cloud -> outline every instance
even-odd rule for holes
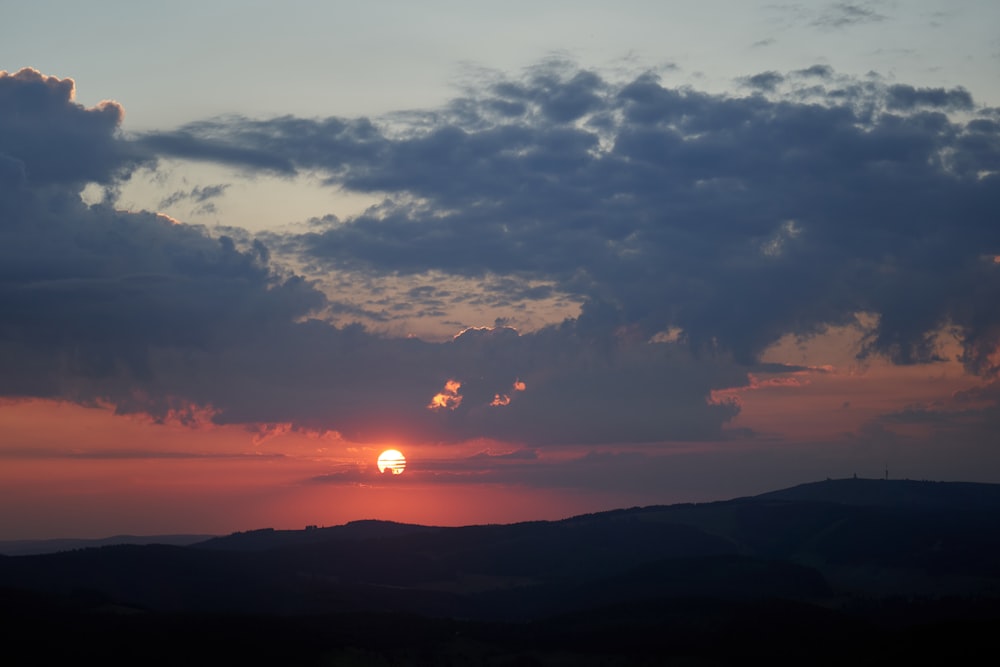
[[[193,123],[173,132],[150,133],[137,140],[143,148],[165,156],[215,162],[287,175],[296,173],[297,163],[322,162],[325,168],[334,170],[352,163],[361,163],[376,157],[385,140],[366,119],[347,121],[335,118],[318,121],[288,117],[259,121],[237,116],[228,116],[208,121]],[[294,157],[282,154],[288,141],[304,152]],[[308,145],[303,143],[309,137]]]
[[[835,29],[840,29],[858,25],[881,22],[887,20],[886,16],[872,8],[879,3],[865,3],[837,2],[829,5],[812,21],[813,25]]]
[[[823,79],[829,79],[833,76],[834,72],[831,67],[826,65],[817,64],[794,72],[792,74],[802,77],[815,77]]]
[[[744,79],[745,85],[766,92],[772,92],[784,81],[785,77],[780,73],[773,71],[767,71],[751,76]]]
[[[221,236],[150,213],[124,213],[78,200],[79,179],[34,181],[31,168],[52,153],[46,140],[24,143],[0,167],[7,188],[0,190],[0,278],[2,393],[111,402],[120,411],[165,416],[195,405],[220,423],[269,423],[340,432],[346,440],[452,442],[483,437],[537,447],[559,444],[601,445],[719,438],[740,407],[717,390],[747,386],[764,350],[787,334],[808,337],[834,326],[870,321],[865,351],[905,364],[940,359],[937,338],[945,329],[959,336],[967,369],[984,375],[997,372],[1000,231],[994,221],[1000,206],[1000,126],[961,89],[926,91],[840,77],[823,68],[767,76],[749,97],[669,87],[650,74],[617,83],[561,63],[540,65],[518,79],[491,81],[440,109],[393,116],[384,120],[221,117],[127,142],[103,124],[79,125],[81,154],[92,144],[114,146],[115,168],[96,169],[75,152],[66,159],[81,174],[98,174],[109,188],[143,151],[221,162],[242,168],[315,174],[330,187],[383,196],[382,202],[355,216],[313,220],[308,233]],[[454,309],[478,299],[541,300],[558,294],[579,304],[579,315],[522,332],[499,323],[439,343],[322,321],[331,307],[346,315],[376,319],[378,309],[355,307],[350,293],[382,279],[437,275],[439,283],[383,294],[382,312]],[[278,265],[279,255],[317,278],[336,272],[343,277],[327,298],[310,280]],[[492,293],[461,294],[448,279],[494,285]],[[64,84],[53,84],[66,114],[77,113]],[[208,187],[185,195],[212,195]]]
[[[208,186],[196,186],[188,191],[177,191],[162,199],[159,204],[159,208],[167,208],[185,201],[189,201],[198,205],[196,210],[200,212],[207,212],[211,210],[214,205],[211,200],[222,196],[230,186],[228,183]]]
[[[694,359],[680,346],[608,342],[601,345],[581,338],[574,323],[521,336],[510,329],[475,330],[443,343],[376,337],[359,328],[335,329],[325,323],[302,323],[273,342],[233,347],[197,361],[204,378],[194,387],[187,371],[173,359],[163,359],[155,385],[157,394],[172,395],[184,392],[198,403],[211,403],[218,412],[215,421],[240,423],[249,421],[290,422],[317,430],[335,429],[350,441],[453,442],[483,437],[535,445],[612,442],[646,442],[674,438],[697,440],[720,436],[722,426],[739,411],[734,403],[711,403],[710,389],[745,382],[745,372],[721,362]],[[502,409],[492,404],[497,394],[516,393]],[[516,382],[523,383],[524,389],[511,391]],[[134,409],[150,410],[144,402]]]
[[[240,165],[250,169],[258,169],[285,175],[295,174],[294,167],[286,160],[276,158],[264,151],[246,149],[217,142],[206,142],[203,138],[199,139],[184,131],[147,136],[139,142],[144,148],[159,155]]]
[[[455,380],[449,379],[445,384],[443,389],[433,396],[427,408],[431,410],[453,410],[458,408],[461,404],[463,398],[459,391],[461,387],[461,382]]]
[[[911,111],[920,107],[941,109],[952,111],[967,111],[974,108],[972,95],[965,89],[960,87],[949,90],[942,88],[916,88],[912,86],[901,84],[889,86],[887,108],[894,111]]]
[[[122,175],[148,159],[143,152],[120,136],[119,129],[124,113],[122,106],[115,101],[105,101],[89,109],[74,102],[75,84],[73,80],[44,75],[32,68],[25,68],[13,74],[0,70],[0,162],[8,165],[0,170],[0,176],[16,169],[18,178],[23,178],[35,185],[106,182],[116,175]],[[19,168],[12,167],[12,163],[21,164]]]
[[[278,322],[301,316],[323,304],[323,297],[297,277],[283,277],[270,271],[263,247],[240,251],[228,237],[212,238],[199,228],[175,224],[170,219],[150,213],[121,213],[104,206],[87,207],[77,200],[25,191],[3,201],[14,209],[0,228],[0,262],[4,267],[0,290],[0,305],[5,313],[2,342],[6,368],[36,365],[36,374],[4,374],[3,389],[14,390],[22,383],[69,381],[71,377],[95,378],[125,372],[140,378],[149,372],[149,352],[156,348],[215,349]],[[35,395],[48,395],[55,387]]]
[[[111,188],[136,165],[143,152],[117,134],[123,110],[112,102],[88,110],[73,102],[74,82],[23,69],[15,75],[0,74],[0,149],[6,186],[0,190],[0,309],[5,314],[0,329],[0,394],[68,399],[90,404],[107,400],[123,407],[144,402],[152,414],[165,417],[190,404],[182,387],[174,394],[155,393],[158,354],[176,353],[184,365],[185,354],[209,354],[227,345],[251,338],[273,326],[283,326],[323,306],[326,300],[305,281],[269,265],[267,249],[258,242],[239,249],[232,237],[213,238],[203,230],[150,212],[126,213],[102,204],[87,206],[78,195],[87,181]]]
[[[379,126],[366,121],[277,119],[273,121],[219,120],[191,128],[216,140],[239,144],[325,175],[331,185],[388,197],[362,214],[278,242],[334,269],[373,274],[413,275],[432,271],[464,277],[506,276],[543,282],[582,304],[579,327],[596,327],[606,335],[622,326],[636,327],[640,338],[675,328],[695,351],[725,350],[748,365],[783,334],[809,335],[853,321],[861,311],[880,315],[865,350],[905,364],[938,359],[933,340],[942,327],[955,327],[965,347],[968,367],[978,372],[996,371],[985,360],[1000,320],[990,304],[998,285],[997,265],[982,259],[1000,250],[993,213],[999,202],[1000,131],[988,114],[963,121],[944,112],[975,113],[975,102],[965,89],[923,89],[834,76],[828,67],[816,66],[785,75],[773,71],[751,78],[761,95],[740,97],[665,86],[650,74],[619,84],[560,65],[534,68],[523,80],[493,82],[439,111],[410,115],[410,125]],[[848,16],[868,15],[860,7],[842,5]],[[775,92],[779,81],[790,87],[785,95]]]

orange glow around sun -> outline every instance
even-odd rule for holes
[[[378,458],[377,465],[380,473],[391,472],[392,475],[399,475],[405,470],[406,464],[406,460],[404,456],[400,451],[394,449],[390,449],[382,452]]]

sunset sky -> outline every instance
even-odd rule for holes
[[[0,539],[229,532],[265,527],[298,528],[372,518],[445,525],[557,518],[618,507],[727,499],[833,476],[1000,482],[1000,5],[992,0],[829,2],[656,1],[358,2],[41,2],[6,5],[0,31],[0,486]],[[379,475],[375,460],[387,448],[406,454],[405,473]]]

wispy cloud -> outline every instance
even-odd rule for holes
[[[812,25],[835,29],[842,29],[858,25],[882,22],[888,20],[887,16],[881,13],[876,9],[880,3],[874,2],[837,2],[831,4],[821,11],[817,17],[812,20]]]

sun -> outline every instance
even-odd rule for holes
[[[380,474],[389,471],[394,475],[399,475],[405,470],[406,464],[406,460],[404,456],[400,451],[394,449],[390,449],[382,452],[379,456],[377,462],[378,467]]]

